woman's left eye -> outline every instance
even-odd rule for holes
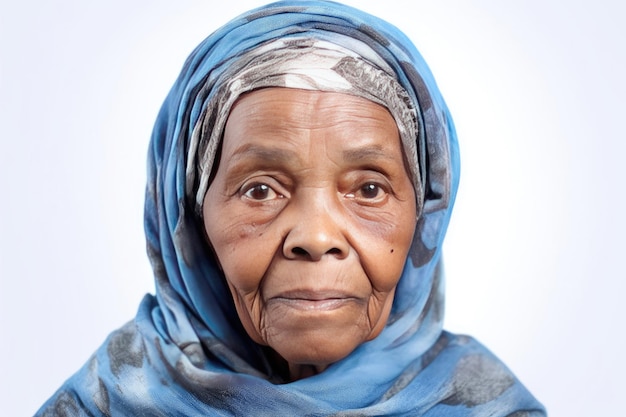
[[[369,182],[362,185],[354,192],[346,194],[346,197],[358,200],[367,203],[377,203],[382,201],[386,198],[387,194],[386,190],[380,185],[373,182]]]
[[[367,183],[361,187],[359,191],[361,196],[362,197],[366,199],[375,199],[380,196],[383,192],[382,188],[378,185],[373,183]]]

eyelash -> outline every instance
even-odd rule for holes
[[[284,195],[278,192],[272,187],[266,183],[262,182],[257,182],[243,187],[241,192],[243,196],[253,201],[258,202],[268,201],[273,200],[279,198],[284,198]],[[259,190],[264,193],[274,193],[276,196],[270,197],[255,198],[251,194]]]
[[[347,198],[356,199],[366,204],[376,204],[385,201],[389,193],[388,188],[383,185],[373,181],[368,181],[359,186],[357,190],[349,193],[345,195]],[[363,195],[364,190],[366,192],[373,189],[377,190],[375,196],[370,197]],[[367,187],[370,190],[366,190]]]
[[[388,186],[375,181],[367,181],[361,183],[352,191],[344,195],[347,198],[366,205],[377,205],[383,203],[387,198],[390,192]],[[249,200],[255,202],[265,202],[285,198],[284,194],[280,192],[274,187],[266,182],[259,181],[243,185],[240,190],[240,195]],[[367,192],[375,191],[375,195],[371,196],[367,196]],[[263,193],[263,196],[253,196],[257,192]]]

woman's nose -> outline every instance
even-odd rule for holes
[[[305,202],[292,211],[291,226],[283,244],[283,252],[285,257],[289,259],[301,259],[315,261],[321,260],[324,255],[330,255],[342,259],[348,255],[350,249],[344,230],[345,222],[339,210],[331,204],[323,204],[320,200],[313,202]]]

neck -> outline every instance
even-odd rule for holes
[[[320,365],[322,366],[311,365],[297,364],[289,363],[289,377],[291,382],[319,374],[326,369],[329,365]]]
[[[317,365],[292,363],[288,362],[283,358],[274,350],[266,346],[266,351],[269,358],[276,368],[275,369],[282,377],[284,382],[293,382],[298,380],[316,375],[324,371],[330,364]]]

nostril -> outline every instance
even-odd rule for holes
[[[310,253],[301,247],[295,247],[291,249],[292,254],[298,256],[308,256],[309,254]],[[341,254],[341,250],[337,248],[332,248],[325,252],[328,254],[337,255]]]
[[[295,247],[290,251],[295,255],[304,256],[308,255],[308,252],[302,248],[300,247]]]

